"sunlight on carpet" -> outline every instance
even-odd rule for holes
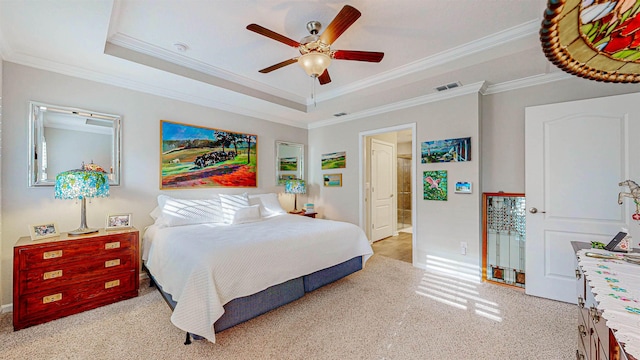
[[[498,322],[502,321],[499,305],[495,302],[485,299],[481,297],[477,287],[481,283],[478,278],[479,268],[475,266],[448,259],[427,255],[426,270],[416,293],[452,307],[462,310],[470,310],[470,307],[474,309],[475,314],[489,319]]]

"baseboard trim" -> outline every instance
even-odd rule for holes
[[[11,303],[9,304],[0,306],[0,313],[8,313],[13,312],[13,304]]]

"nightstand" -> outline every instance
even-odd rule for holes
[[[308,217],[315,218],[317,214],[317,212],[306,213],[303,211],[293,212],[295,211],[290,211],[289,214],[299,215]]]
[[[97,233],[75,236],[64,233],[57,237],[33,241],[28,237],[21,237],[14,247],[13,294],[13,319],[14,331],[137,296],[139,285],[139,233],[137,229],[132,229],[106,231],[102,229]]]

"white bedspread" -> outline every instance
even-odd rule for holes
[[[364,233],[359,227],[349,223],[286,214],[247,224],[229,225],[204,224],[159,228],[154,225],[148,228],[143,238],[143,259],[156,280],[178,302],[171,317],[172,324],[183,330],[202,336],[215,343],[213,324],[224,312],[223,305],[236,298],[253,294],[272,286],[337,264],[358,256],[363,256],[363,264],[374,253]]]

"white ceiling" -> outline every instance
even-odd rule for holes
[[[321,86],[315,82],[316,105],[311,97],[313,82],[296,63],[262,75],[258,70],[299,55],[297,49],[247,30],[247,24],[256,23],[299,42],[308,33],[305,27],[309,20],[318,20],[326,27],[346,3],[341,1],[251,0],[0,0],[0,54],[4,60],[151,93],[282,123],[305,127],[336,121],[333,115],[342,112],[349,114],[342,119],[434,94],[436,86],[460,81],[463,86],[501,87],[518,81],[522,83],[558,73],[542,54],[538,34],[546,0],[412,0],[378,1],[354,0],[347,3],[360,11],[363,15],[332,44],[332,49],[376,51],[384,52],[385,56],[381,63],[334,60],[329,67],[332,83]],[[188,46],[186,51],[176,50],[176,42]]]

